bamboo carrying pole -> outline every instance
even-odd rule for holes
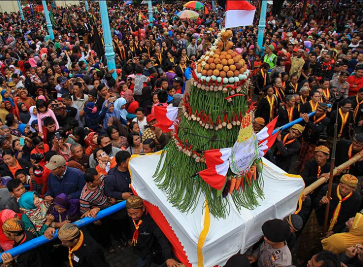
[[[350,166],[358,161],[363,158],[363,150],[347,161],[343,163],[337,167],[334,168],[333,172],[333,176],[335,176],[337,174],[338,170],[343,170]],[[324,178],[322,177],[307,187],[303,190],[303,195],[306,196],[312,192],[317,188],[330,179],[328,178]]]

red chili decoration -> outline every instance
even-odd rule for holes
[[[234,89],[237,87],[232,85],[228,85],[226,86],[225,87],[225,88],[229,88]]]
[[[220,115],[218,117],[217,123],[218,125],[222,123],[221,122]]]
[[[235,94],[230,96],[229,96],[225,98],[225,100],[238,96],[246,96],[243,94]]]

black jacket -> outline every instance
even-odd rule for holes
[[[0,166],[0,171],[1,177],[8,176],[12,177],[13,179],[15,178],[11,172],[8,167],[5,163],[2,163]],[[26,159],[20,158],[22,159],[17,159],[18,162],[21,167],[21,168],[25,170],[28,175],[29,173],[29,168],[33,167],[32,166],[32,164],[28,161]]]
[[[51,264],[50,260],[44,250],[43,247],[39,247],[23,253],[19,255],[16,259],[16,266],[19,267],[46,267],[51,266]],[[26,230],[23,238],[20,242],[16,243],[14,243],[14,248],[24,243],[31,241],[31,240],[36,237],[31,233],[27,231]]]
[[[303,126],[305,123],[305,128],[303,132],[302,136],[305,142],[309,144],[318,144],[320,137],[321,133],[323,133],[325,128],[329,125],[330,119],[327,117],[316,123],[314,122],[315,120],[315,116],[311,116],[308,123],[302,122]],[[316,121],[318,120],[317,118]]]
[[[352,141],[344,140],[346,139],[341,139],[337,144],[336,150],[336,154],[335,165],[338,166],[345,162],[349,160],[349,150],[352,143]],[[349,169],[344,169],[342,173],[342,174],[346,174],[348,173],[353,175],[357,177],[358,176],[362,176],[363,174],[363,161],[357,161],[357,162],[351,165]],[[352,157],[357,153],[360,151],[352,151]]]
[[[351,127],[353,123],[353,113],[351,112],[349,112],[348,118],[346,123],[344,126],[341,136],[340,135],[341,138],[350,139],[351,133]],[[331,137],[335,136],[334,135],[334,126],[336,119],[336,115],[337,117],[338,110],[334,110],[331,114],[330,118],[330,122],[327,128],[327,135]],[[338,136],[339,138],[339,134],[342,124],[342,120],[340,115],[338,115]]]
[[[260,100],[257,108],[255,112],[255,118],[260,117],[261,117],[265,120],[265,124],[268,124],[270,121],[270,106],[268,101],[265,97]],[[274,118],[276,116],[276,112],[278,104],[277,96],[273,95],[274,99],[275,97],[274,106],[272,110],[273,114],[272,118]]]
[[[353,118],[353,119],[356,124],[360,121],[363,120],[363,104],[360,104],[358,110],[358,114],[357,112],[356,117]],[[354,117],[354,113],[355,109],[357,106],[358,105],[357,98],[356,96],[351,96],[347,98],[352,101],[352,109],[353,115]]]
[[[278,115],[277,113],[278,119],[276,125],[276,127],[279,127],[284,125],[290,122],[289,119],[287,110],[285,106],[280,106],[278,110]],[[293,121],[299,118],[300,116],[300,115],[297,108],[295,107],[293,108],[292,121]]]
[[[361,196],[357,192],[353,192],[353,194],[346,200],[341,203],[341,209],[337,221],[332,230],[335,233],[339,233],[343,230],[346,225],[345,224],[350,218],[355,217],[356,213],[359,212],[361,203]],[[316,212],[317,219],[320,226],[324,225],[325,209],[326,205],[319,205],[320,200],[325,196],[328,190],[328,185],[325,185],[319,192],[313,201],[313,205]],[[330,222],[336,207],[337,207],[339,200],[337,196],[337,184],[333,184],[331,195],[332,200],[330,201],[328,222]]]
[[[305,183],[305,187],[310,185],[318,179],[317,177],[318,171],[318,165],[315,160],[311,160],[306,163],[301,175]],[[328,161],[323,167],[322,165],[321,170],[320,174],[327,173],[331,172],[330,171],[330,163]],[[324,183],[324,184],[315,189],[313,193],[311,194],[311,198],[314,199],[319,192],[320,190],[327,182]]]
[[[84,236],[84,240],[82,246],[76,251],[72,253],[72,262],[74,267],[109,267],[109,264],[106,262],[104,254],[101,247],[86,231],[82,231]]]
[[[282,135],[282,141],[276,141],[275,146],[276,144],[276,158],[277,166],[279,167],[283,170],[287,172],[288,172],[290,167],[291,163],[292,156],[300,150],[300,143],[296,138],[292,143],[285,145],[283,144],[283,140],[286,134],[289,134],[287,133],[283,134]]]
[[[168,240],[152,218],[146,211],[141,218],[142,222],[139,228],[139,235],[137,243],[133,248],[135,254],[144,260],[148,255],[156,255],[161,254],[157,252],[162,252],[162,255],[164,262],[168,259],[172,258],[172,253],[171,246]],[[131,231],[133,234],[135,230],[135,226],[132,220],[130,218]]]

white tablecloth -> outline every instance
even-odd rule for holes
[[[203,248],[204,267],[223,266],[230,257],[239,251],[244,252],[260,238],[262,234],[261,227],[264,222],[271,219],[277,218],[281,219],[295,211],[298,199],[304,187],[304,183],[300,176],[291,177],[283,171],[270,162],[264,159],[264,166],[263,175],[265,200],[259,200],[260,205],[254,210],[242,209],[239,213],[228,195],[228,199],[231,207],[229,216],[225,219],[217,219],[210,215],[210,227]],[[133,157],[130,163],[130,168],[132,175],[132,186],[139,196],[158,207],[169,223],[182,245],[190,263],[194,266],[198,266],[197,246],[199,237],[204,225],[204,210],[203,205],[205,201],[203,195],[200,199],[196,209],[193,213],[183,213],[171,205],[167,200],[167,196],[157,186],[152,178],[159,160],[160,154],[150,154]]]

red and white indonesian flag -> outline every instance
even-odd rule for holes
[[[155,106],[154,109],[155,117],[157,121],[157,122],[156,126],[161,128],[163,132],[169,132],[174,129],[174,121],[176,120],[178,113],[178,107]]]
[[[200,177],[209,185],[217,190],[222,190],[226,181],[226,177],[229,167],[229,156],[230,158],[232,148],[224,148],[222,149],[214,149],[206,151],[204,154],[206,162],[207,168],[199,173]]]
[[[258,149],[259,153],[259,157],[263,157],[266,153],[273,145],[274,144],[278,134],[278,132],[273,135],[272,134],[277,122],[278,116],[277,117],[264,127],[261,131],[256,134],[259,142],[259,146]]]
[[[254,16],[256,9],[254,6],[247,1],[241,0],[227,0],[226,7],[226,11],[225,28],[230,28],[244,26],[248,26],[253,24]]]

